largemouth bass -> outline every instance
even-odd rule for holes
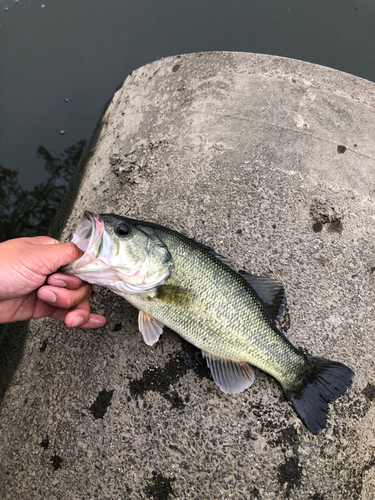
[[[208,248],[173,230],[161,226],[111,214],[95,215],[87,211],[77,227],[72,240],[85,253],[76,262],[63,268],[63,272],[77,276],[90,283],[106,286],[139,309],[139,329],[146,343],[150,346],[157,342],[165,325],[201,350],[216,383],[225,393],[238,393],[250,387],[255,379],[251,366],[255,366],[273,376],[281,385],[302,421],[313,434],[317,434],[325,427],[329,403],[339,397],[351,383],[354,372],[341,363],[307,355],[295,348],[277,329],[274,323],[284,299],[284,289],[281,283],[269,277],[240,274],[234,271],[226,260]]]

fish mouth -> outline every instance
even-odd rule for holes
[[[64,267],[62,270],[65,272],[72,272],[77,273],[81,270],[82,271],[95,262],[95,267],[106,265],[110,258],[117,254],[117,250],[112,239],[106,230],[104,221],[99,214],[95,214],[86,210],[74,233],[71,241],[79,247],[84,253],[79,259],[72,264]]]
[[[149,274],[149,269],[152,258],[148,244],[143,257],[139,262],[127,262],[117,258],[120,251],[120,245],[116,238],[112,236],[111,221],[108,215],[95,214],[89,211],[85,211],[83,216],[76,228],[71,241],[83,252],[82,256],[70,265],[60,268],[63,273],[75,275],[90,283],[106,286],[117,291],[130,294],[146,292],[165,282],[170,273],[170,263],[160,272]]]
[[[83,252],[89,254],[96,259],[100,253],[102,244],[103,236],[105,230],[104,226],[104,222],[98,214],[94,214],[89,211],[85,211],[83,217],[78,225],[71,241],[77,245]]]

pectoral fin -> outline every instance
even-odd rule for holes
[[[143,336],[145,343],[150,346],[154,345],[158,340],[163,331],[163,324],[154,318],[143,311],[139,310],[138,323],[139,329]]]
[[[211,371],[214,380],[223,392],[230,394],[238,393],[243,391],[248,388],[253,384],[255,376],[253,371],[247,362],[238,363],[228,360],[217,358],[209,354],[202,351],[202,354],[206,359],[207,364]]]

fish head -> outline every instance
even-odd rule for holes
[[[63,273],[75,275],[90,283],[107,286],[120,295],[124,293],[141,293],[152,289],[163,283],[169,275],[172,264],[172,259],[167,247],[161,240],[157,230],[153,227],[131,219],[112,214],[96,214],[86,211],[75,231],[72,240],[84,253],[76,262],[61,269]]]

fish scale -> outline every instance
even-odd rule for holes
[[[225,259],[206,247],[173,230],[154,224],[110,214],[96,215],[87,211],[77,227],[72,240],[84,253],[80,259],[61,270],[92,283],[106,286],[139,309],[139,328],[146,343],[153,346],[163,332],[163,326],[167,326],[202,350],[215,381],[224,392],[231,393],[241,392],[252,385],[254,378],[250,365],[257,367],[273,376],[280,384],[303,422],[312,433],[317,434],[326,426],[328,403],[338,398],[349,386],[354,374],[352,370],[341,363],[311,356],[299,351],[275,328],[274,323],[285,300],[283,286],[270,278],[236,273]]]
[[[187,304],[169,304],[156,300],[149,300],[144,294],[134,295],[125,294],[122,296],[139,309],[143,310],[159,320],[199,348],[211,354],[238,362],[245,361],[269,373],[282,383],[286,384],[298,376],[298,370],[303,364],[303,359],[293,346],[278,332],[272,329],[256,296],[240,276],[191,241],[171,232],[166,234],[164,241],[172,257],[174,268],[165,284],[194,290],[194,299]],[[295,367],[295,371],[290,370],[291,366]],[[182,274],[178,269],[185,269]]]

